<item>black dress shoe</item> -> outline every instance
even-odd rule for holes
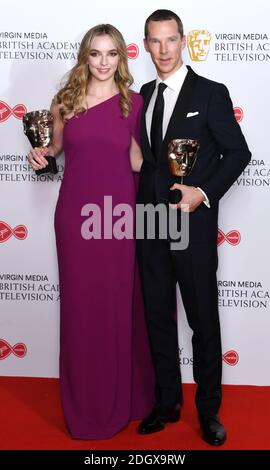
[[[214,446],[218,446],[223,445],[226,439],[226,432],[224,428],[217,415],[212,415],[208,417],[200,417],[199,419],[202,432],[202,436],[205,441],[209,444]]]
[[[179,421],[181,408],[179,404],[177,406],[164,408],[160,407],[155,407],[152,411],[140,424],[138,430],[138,434],[149,434],[161,431],[165,428],[165,423],[171,423]]]

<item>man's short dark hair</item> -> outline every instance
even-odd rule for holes
[[[150,21],[165,21],[174,19],[176,22],[178,27],[178,31],[182,39],[184,33],[183,30],[183,25],[181,20],[177,14],[170,10],[162,9],[161,9],[154,11],[146,20],[144,30],[145,38],[147,38],[148,34],[148,26]]]

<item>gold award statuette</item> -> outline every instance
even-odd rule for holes
[[[47,110],[39,110],[27,113],[23,116],[23,127],[25,135],[27,136],[33,148],[36,147],[47,147],[52,144],[53,130],[53,116],[51,112]],[[54,174],[58,173],[58,170],[55,157],[51,156],[46,156],[48,163],[47,167],[34,171],[38,175],[50,172]]]
[[[197,157],[197,153],[200,146],[198,140],[188,139],[174,139],[169,143],[168,148],[168,159],[169,169],[171,176],[175,177],[175,182],[178,183],[184,184],[184,177],[190,175],[195,164]],[[171,203],[175,204],[179,202],[182,197],[182,192],[178,189],[170,190],[170,195],[169,199]]]

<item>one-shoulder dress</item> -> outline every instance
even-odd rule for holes
[[[136,246],[135,237],[127,236],[121,239],[120,231],[127,228],[121,224],[121,217],[129,212],[129,220],[133,218],[136,201],[136,182],[131,167],[129,154],[132,135],[139,144],[142,97],[136,93],[132,93],[132,110],[127,118],[123,117],[119,106],[120,94],[116,95],[68,120],[64,127],[63,141],[65,156],[65,169],[55,213],[55,225],[60,287],[60,379],[61,399],[68,430],[75,439],[108,439],[125,427],[130,420],[144,417],[151,410],[154,394],[154,376],[150,355],[135,253]]]

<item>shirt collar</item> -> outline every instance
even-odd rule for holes
[[[176,92],[180,90],[187,74],[188,70],[185,64],[181,64],[183,65],[175,72],[165,80],[163,81],[162,80],[159,76],[157,76],[156,83],[156,87],[162,82],[166,84],[169,88]]]

